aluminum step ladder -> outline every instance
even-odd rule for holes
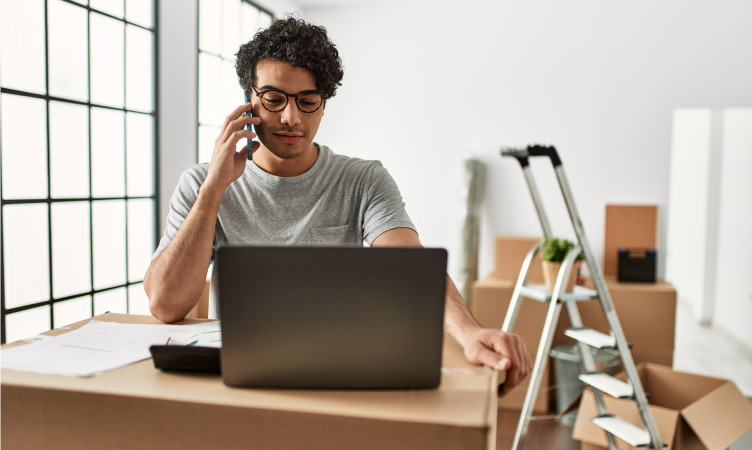
[[[617,316],[601,270],[588,243],[558,152],[551,146],[532,145],[522,149],[503,148],[500,155],[516,158],[522,169],[544,233],[544,240],[537,244],[527,255],[522,265],[502,328],[506,332],[512,332],[522,297],[549,303],[549,307],[536,356],[534,365],[513,443],[512,449],[520,450],[532,416],[532,406],[538,394],[544,369],[560,314],[562,305],[565,305],[572,327],[564,333],[577,340],[584,369],[579,379],[593,388],[598,414],[592,421],[605,430],[609,449],[617,450],[616,436],[634,446],[662,449],[665,445],[661,439],[621,326]],[[545,286],[527,286],[527,278],[532,260],[541,249],[545,240],[553,236],[540,197],[530,170],[529,161],[530,157],[548,157],[551,161],[579,244],[567,254],[558,274],[553,291],[549,292]],[[636,402],[644,427],[639,427],[608,413],[603,397],[603,393],[620,398],[629,398]],[[591,348],[605,349],[618,353],[627,376],[627,383],[605,374],[597,373]],[[608,335],[583,326],[577,305],[580,301],[599,301],[610,330]],[[581,253],[593,280],[595,290],[577,286],[571,293],[565,293],[565,287],[576,260]]]

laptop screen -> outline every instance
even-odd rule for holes
[[[222,246],[217,253],[217,269],[219,273],[219,308],[222,332],[222,372],[225,383],[231,386],[293,388],[357,389],[428,388],[439,386],[440,378],[447,258],[446,250],[420,248],[280,247]]]

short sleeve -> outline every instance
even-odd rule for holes
[[[376,162],[370,176],[369,184],[366,191],[366,200],[363,224],[363,237],[370,246],[378,236],[387,231],[396,228],[408,228],[416,230],[406,211],[404,202],[396,183],[392,177],[380,162]]]

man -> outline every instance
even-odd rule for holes
[[[417,233],[406,212],[396,184],[380,163],[341,156],[313,141],[324,113],[325,101],[334,96],[343,74],[337,50],[324,29],[293,18],[286,18],[275,22],[239,49],[236,67],[241,85],[249,94],[251,102],[238,107],[226,117],[209,163],[196,165],[184,172],[171,201],[165,232],[144,280],[152,314],[167,323],[183,319],[199,300],[214,249],[218,243],[281,245],[362,245],[364,240],[373,246],[421,246]],[[469,361],[508,371],[503,394],[517,385],[530,371],[530,357],[522,340],[516,335],[480,327],[470,314],[453,282],[448,278],[446,301],[445,330],[462,345]],[[236,145],[242,138],[255,139],[253,161],[247,161],[246,152],[236,152]],[[216,317],[216,272],[212,271],[211,314]],[[254,125],[256,134],[246,130],[248,124]]]

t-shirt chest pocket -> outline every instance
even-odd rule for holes
[[[311,229],[311,245],[318,246],[327,246],[350,245],[355,244],[355,238],[354,233],[351,233],[351,227],[348,223],[347,225],[332,227],[320,227]]]

